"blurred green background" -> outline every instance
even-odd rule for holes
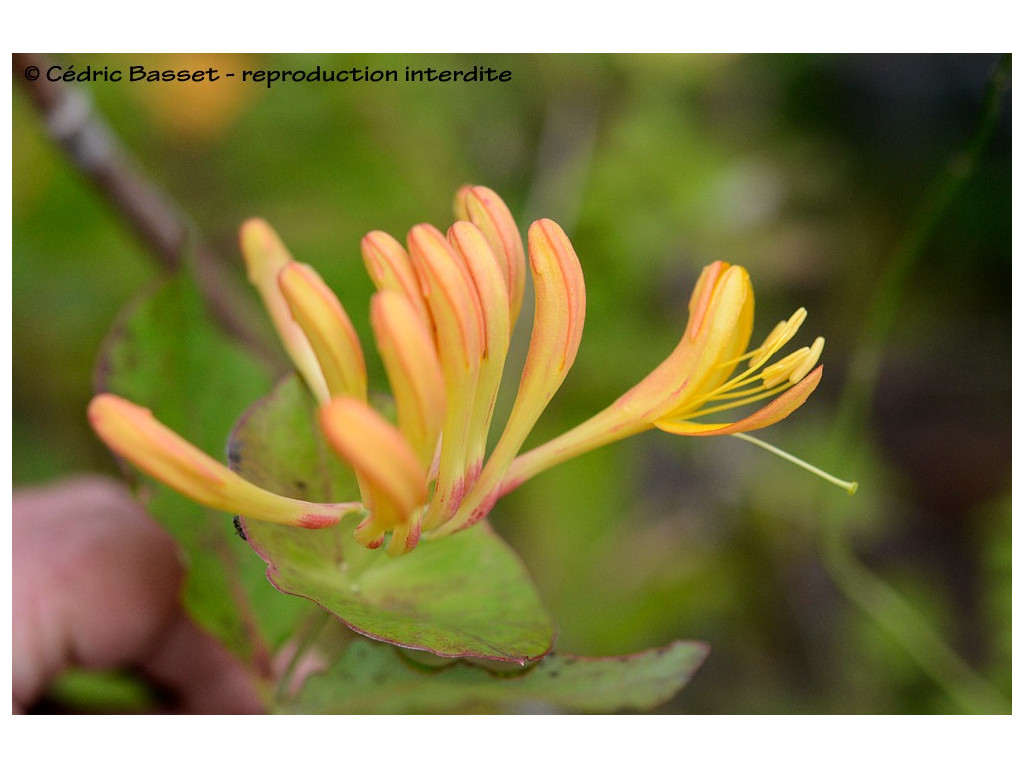
[[[809,56],[611,55],[203,55],[53,56],[59,64],[167,69],[466,68],[481,64],[513,72],[507,83],[241,83],[94,83],[82,86],[149,176],[175,198],[244,283],[234,238],[241,220],[258,214],[273,223],[298,259],[312,263],[341,297],[365,341],[371,285],[362,268],[358,240],[371,228],[402,236],[414,223],[450,224],[453,191],[466,181],[488,185],[504,197],[523,228],[539,216],[559,221],[573,240],[588,282],[587,326],[577,363],[528,444],[554,435],[604,407],[658,364],[679,340],[691,288],[703,265],[718,258],[748,267],[757,295],[756,340],[802,304],[810,314],[797,343],[825,335],[825,381],[803,410],[759,436],[862,486],[853,498],[768,454],[729,438],[687,439],[653,432],[603,449],[543,474],[501,502],[490,519],[523,555],[560,629],[559,649],[587,655],[628,653],[681,638],[708,640],[713,653],[688,688],[662,711],[689,713],[939,713],[995,709],[1010,697],[1010,318],[1011,188],[1009,107],[1004,104],[990,141],[885,309],[895,313],[892,333],[863,347],[878,288],[928,186],[963,147],[978,121],[995,55]],[[117,312],[161,273],[156,259],[52,143],[16,71],[13,115],[13,473],[16,486],[81,471],[117,471],[84,419],[97,351]],[[852,375],[880,364],[864,410],[842,394]],[[515,339],[513,361],[524,356],[530,314],[527,309]],[[903,597],[894,603],[870,588],[872,572]],[[507,375],[506,408],[519,378],[514,369]],[[371,378],[383,386],[381,367],[371,352]]]

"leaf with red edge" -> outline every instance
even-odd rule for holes
[[[463,656],[525,664],[544,656],[552,646],[554,631],[530,577],[517,555],[484,523],[439,540],[422,540],[413,552],[393,559],[382,551],[362,548],[351,535],[360,517],[352,515],[333,528],[310,530],[248,520],[243,525],[250,545],[268,563],[267,575],[281,591],[310,599],[330,611],[356,632],[388,643],[448,657]],[[315,424],[314,403],[302,383],[295,376],[280,383],[271,395],[257,402],[239,423],[232,435],[230,453],[237,472],[268,490],[316,502],[358,500],[358,490],[351,472],[330,454]]]
[[[212,456],[224,456],[225,438],[233,423],[251,402],[269,389],[271,381],[258,363],[218,329],[209,316],[187,272],[166,281],[125,309],[107,336],[97,367],[97,389],[112,392],[151,409],[160,420]],[[193,619],[241,659],[268,674],[271,655],[292,632],[301,615],[310,611],[298,601],[288,600],[268,585],[261,565],[235,533],[230,516],[206,508],[156,482],[132,472],[148,510],[180,544],[188,570],[182,602]]]
[[[460,662],[440,669],[424,669],[381,645],[356,640],[326,672],[311,676],[287,710],[300,713],[369,714],[443,713],[466,711],[523,712],[539,706],[546,712],[553,706],[563,711],[595,713],[650,709],[669,700],[687,684],[709,653],[705,643],[683,641],[625,656],[590,658],[554,652],[526,671],[498,673]]]

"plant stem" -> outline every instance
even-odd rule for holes
[[[931,183],[911,217],[908,228],[897,245],[873,295],[842,395],[834,436],[834,446],[854,446],[858,430],[867,421],[871,398],[879,377],[885,346],[893,330],[901,295],[931,236],[958,192],[974,172],[997,123],[1010,82],[1011,56],[1005,53],[995,66],[976,128],[961,151],[957,152]],[[908,600],[857,559],[844,532],[849,509],[826,501],[827,513],[823,522],[822,552],[824,564],[833,580],[846,597],[886,630],[924,671],[966,711],[974,713],[1010,712],[1010,702],[987,680],[969,667]]]
[[[324,629],[328,625],[331,615],[325,610],[321,609],[309,622],[307,628],[302,634],[286,668],[280,676],[275,693],[275,701],[279,703],[286,701],[292,694],[293,683],[300,664],[317,640]]]
[[[883,579],[861,563],[843,538],[841,529],[833,528],[826,534],[824,563],[834,582],[847,598],[885,629],[906,651],[922,670],[969,714],[994,714],[1010,712],[1010,704],[994,686],[965,663],[910,602]]]
[[[147,177],[138,163],[92,104],[86,92],[61,81],[52,82],[44,75],[52,62],[37,54],[13,54],[14,78],[22,83],[38,110],[49,133],[75,168],[96,187],[114,211],[136,234],[165,270],[172,271],[191,265],[195,279],[218,324],[265,363],[278,370],[286,370],[281,352],[252,330],[260,327],[255,318],[259,317],[255,303],[242,288],[238,279],[208,245],[196,226],[170,196]],[[33,81],[24,76],[25,70],[33,66],[42,74]]]
[[[960,151],[954,154],[945,166],[931,182],[911,216],[910,223],[894,250],[872,296],[840,400],[839,415],[835,432],[840,443],[853,437],[869,410],[871,396],[880,374],[885,345],[891,335],[906,285],[928,242],[953,199],[976,169],[981,156],[997,124],[1004,98],[1010,84],[1011,56],[1006,54],[999,59],[991,76],[979,118],[973,133]]]

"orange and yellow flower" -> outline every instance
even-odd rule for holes
[[[743,433],[775,424],[801,406],[820,381],[823,338],[772,363],[807,315],[802,308],[776,327],[759,346],[749,350],[755,298],[745,269],[718,261],[703,269],[690,301],[688,323],[678,346],[660,366],[603,411],[559,437],[521,454],[522,445],[574,363],[582,335],[586,300],[582,268],[568,237],[554,221],[540,220],[529,226],[526,249],[508,207],[491,189],[466,186],[455,197],[456,222],[444,233],[425,223],[412,228],[404,245],[383,232],[370,232],[362,241],[363,261],[377,290],[371,301],[371,324],[398,412],[394,424],[369,405],[366,368],[359,339],[340,302],[311,267],[295,262],[273,230],[260,219],[244,223],[240,240],[249,273],[292,360],[319,403],[319,424],[331,448],[356,471],[361,500],[320,505],[283,497],[254,486],[159,423],[149,411],[112,394],[99,394],[88,407],[92,426],[109,447],[148,474],[205,505],[262,520],[310,528],[332,525],[348,513],[363,515],[355,536],[361,544],[397,555],[413,550],[422,536],[445,536],[482,520],[500,498],[540,471],[595,448],[651,428],[682,435],[704,436]],[[516,398],[497,443],[488,456],[486,446],[512,331],[523,302],[527,261],[535,291],[533,331]],[[767,399],[766,405],[738,421],[707,423],[695,419]]]

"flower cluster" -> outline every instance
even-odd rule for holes
[[[355,469],[361,500],[318,504],[282,497],[251,484],[157,421],[148,410],[107,392],[95,397],[88,410],[93,428],[109,447],[147,473],[204,505],[257,519],[310,528],[332,525],[348,513],[364,516],[354,533],[361,544],[397,555],[413,550],[422,536],[444,536],[480,521],[500,498],[537,473],[584,452],[653,427],[680,435],[739,434],[774,424],[797,409],[820,382],[823,338],[772,363],[772,358],[793,337],[807,314],[802,308],[776,326],[760,345],[749,350],[755,297],[745,269],[718,261],[704,268],[689,303],[689,321],[677,347],[663,363],[610,406],[572,430],[525,453],[519,451],[573,364],[580,343],[585,313],[585,289],[581,265],[567,236],[553,220],[538,220],[529,227],[526,248],[507,206],[491,189],[467,185],[455,197],[456,221],[445,234],[427,223],[412,227],[404,245],[384,232],[371,232],[362,240],[362,259],[377,290],[371,302],[371,324],[397,409],[395,424],[369,405],[366,367],[359,339],[341,303],[311,267],[294,261],[274,231],[260,219],[244,223],[240,240],[249,273],[292,360],[319,403],[318,423],[332,449]],[[527,257],[535,291],[532,335],[515,402],[494,449],[486,456],[486,445],[511,335],[523,302]],[[765,399],[770,402],[739,421],[707,424],[694,419]]]

